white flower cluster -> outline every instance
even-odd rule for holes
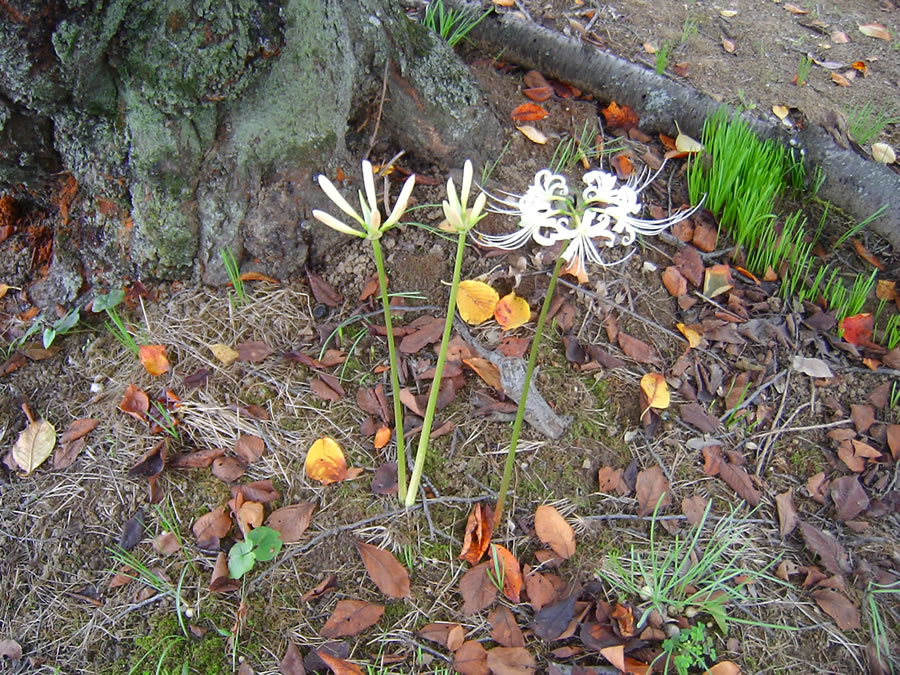
[[[637,217],[642,208],[639,198],[641,192],[656,178],[657,172],[642,184],[638,178],[620,185],[616,176],[599,170],[590,171],[583,176],[585,187],[579,200],[574,199],[563,176],[544,169],[536,173],[534,182],[521,197],[510,195],[508,199],[497,200],[501,206],[493,210],[519,218],[519,228],[511,233],[503,235],[478,234],[478,240],[489,246],[510,250],[520,247],[530,238],[542,246],[551,246],[560,241],[569,241],[561,256],[573,267],[584,267],[585,260],[603,266],[623,262],[633,251],[613,262],[607,262],[600,253],[601,248],[630,247],[638,235],[657,235],[670,226],[690,216],[698,207],[660,220],[645,220]]]

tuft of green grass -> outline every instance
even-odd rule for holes
[[[243,305],[246,300],[246,294],[238,263],[232,251],[229,247],[224,247],[221,252],[221,256],[230,284],[233,288],[236,301],[238,305]]]
[[[864,228],[872,222],[883,215],[888,208],[888,204],[884,204],[872,214],[859,223],[854,226],[842,235],[834,244],[834,248],[837,248],[850,239],[855,236]]]
[[[763,578],[783,586],[780,580],[764,573],[748,569],[739,563],[750,540],[746,533],[751,524],[742,521],[734,510],[719,520],[701,545],[701,537],[708,522],[712,501],[708,503],[701,520],[684,537],[676,535],[672,542],[660,542],[657,526],[661,496],[651,520],[648,551],[637,550],[632,546],[627,555],[612,550],[596,573],[602,580],[612,586],[623,599],[632,600],[638,598],[664,616],[684,613],[690,606],[700,613],[710,615],[722,633],[727,633],[728,621],[755,626],[791,628],[763,623],[754,619],[728,617],[726,606],[749,608],[753,605],[752,594],[745,590],[754,580]],[[644,611],[642,623],[650,613]]]
[[[477,11],[449,9],[445,6],[443,0],[431,0],[426,6],[423,18],[423,24],[453,47],[466,38],[473,28],[492,12],[492,7],[479,15]]]
[[[655,70],[658,75],[662,75],[665,71],[668,65],[670,57],[672,46],[669,41],[664,41],[657,51],[655,57]]]
[[[795,82],[797,86],[804,86],[811,70],[812,60],[809,56],[803,56],[798,65],[795,77]]]
[[[896,108],[892,109],[886,107],[876,111],[875,107],[871,101],[867,101],[866,103],[847,112],[848,125],[849,133],[856,142],[863,145],[873,138],[881,134],[886,126],[900,122],[900,117]]]

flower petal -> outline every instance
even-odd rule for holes
[[[345,234],[360,237],[366,236],[361,232],[347,225],[326,212],[317,209],[312,211],[312,215],[318,220],[335,230]]]
[[[471,160],[467,159],[464,164],[463,178],[460,197],[460,201],[461,209],[465,210],[467,205],[472,182],[473,170],[473,166]]]
[[[362,223],[362,219],[359,215],[324,174],[320,174],[317,178],[320,187],[332,202],[345,213],[358,222]]]
[[[393,226],[397,222],[406,210],[411,194],[415,184],[415,175],[411,174],[405,182],[390,214],[388,218],[380,228],[383,231]]]
[[[362,168],[363,178],[367,199],[367,207],[370,212],[378,211],[377,196],[374,181],[374,175],[372,165],[368,160],[362,160]],[[361,191],[360,194],[360,203],[363,204],[363,199]]]

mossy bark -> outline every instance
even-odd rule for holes
[[[485,109],[474,81],[450,49],[406,17],[393,0],[163,0],[151,3],[127,0],[94,3],[83,0],[20,1],[0,4],[0,189],[56,209],[67,223],[55,242],[68,248],[67,255],[55,255],[50,276],[33,290],[46,301],[70,301],[85,281],[113,286],[135,278],[192,279],[218,284],[226,280],[219,253],[226,246],[261,271],[284,278],[298,272],[306,265],[311,241],[303,228],[310,209],[324,205],[311,177],[336,165],[348,170],[366,150],[384,80],[388,87],[379,140],[427,160],[460,165],[466,156],[484,157],[500,136],[498,123]],[[73,178],[78,187],[74,197],[62,190]],[[370,125],[357,135],[356,124],[368,118]],[[90,239],[79,253],[79,237]]]

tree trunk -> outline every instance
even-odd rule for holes
[[[341,166],[352,175],[376,128],[383,152],[403,149],[421,161],[461,164],[464,157],[482,158],[500,139],[499,124],[481,104],[481,94],[467,70],[448,47],[406,16],[393,0],[109,0],[7,0],[0,4],[0,188],[18,201],[40,205],[53,222],[49,274],[28,289],[35,303],[70,302],[90,285],[118,286],[135,278],[190,279],[216,284],[226,281],[219,253],[227,246],[249,267],[282,278],[297,274],[306,264],[312,240],[305,225],[311,208],[326,205],[312,179],[314,174]],[[25,228],[17,225],[1,248],[11,255],[25,249]],[[0,262],[0,280],[11,285],[29,281],[14,276],[28,271]],[[316,245],[327,245],[325,229],[316,228]]]

